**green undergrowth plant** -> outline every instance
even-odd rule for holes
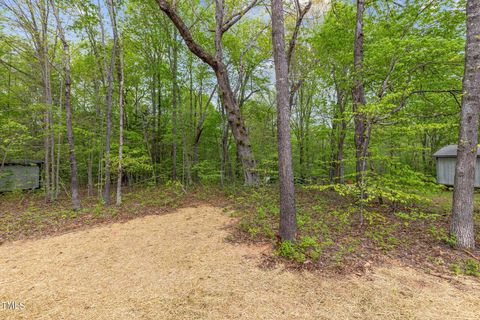
[[[371,172],[366,176],[364,184],[360,186],[357,184],[337,184],[315,185],[306,186],[305,188],[319,191],[330,190],[334,191],[343,197],[349,197],[355,200],[356,204],[361,206],[376,205],[389,205],[394,208],[400,205],[407,206],[423,204],[431,204],[431,198],[424,196],[433,190],[439,190],[440,186],[436,185],[432,178],[412,169],[407,165],[397,162],[390,162],[387,171],[381,175]]]
[[[370,186],[366,199],[360,200],[357,186],[339,184],[296,187],[297,237],[292,241],[279,241],[279,208],[278,190],[276,186],[263,186],[254,189],[236,186],[226,189],[227,196],[233,202],[236,217],[240,218],[240,228],[250,241],[269,241],[274,248],[274,255],[296,263],[315,263],[326,268],[348,268],[357,264],[366,263],[361,259],[373,259],[380,254],[416,262],[424,256],[425,263],[433,263],[428,252],[422,252],[425,248],[433,246],[442,246],[446,254],[439,257],[435,256],[441,264],[434,261],[435,267],[444,268],[451,265],[453,256],[443,246],[455,247],[455,239],[450,237],[446,229],[448,224],[447,217],[435,197],[438,193],[430,190],[431,181],[422,175],[414,174],[409,179],[405,179],[393,189],[393,183],[386,189],[388,193],[383,192],[377,184]],[[469,273],[474,273],[475,267],[470,263]],[[420,184],[419,190],[415,189],[414,180]],[[462,273],[466,272],[465,264],[461,264]],[[409,175],[411,170],[403,168]]]
[[[437,227],[434,225],[432,225],[429,230],[430,233],[434,239],[447,245],[453,248],[456,244],[456,240],[455,236],[449,234],[445,227]]]
[[[480,265],[478,261],[474,259],[470,258],[465,261],[465,274],[470,276],[479,277],[480,275]]]
[[[463,275],[475,277],[480,277],[480,262],[475,259],[471,258],[467,258],[466,260],[458,262],[452,262],[449,267],[450,271],[456,275]]]

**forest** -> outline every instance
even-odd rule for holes
[[[13,318],[224,319],[428,319],[479,318],[480,260],[480,199],[476,172],[480,99],[480,2],[473,0],[0,0],[0,279],[0,311]],[[454,144],[454,155],[434,156],[437,151]],[[343,291],[333,284],[338,280],[362,293]],[[261,295],[266,301],[242,301],[247,294]],[[374,290],[381,290],[393,303],[384,305]],[[315,292],[329,308],[305,292]],[[416,296],[419,281],[428,289]],[[453,295],[459,304],[443,306]],[[451,176],[451,183],[440,182],[442,174]],[[174,275],[177,282],[167,282],[165,274]],[[100,283],[105,289],[97,294],[94,283]],[[279,269],[297,278],[274,274]],[[262,291],[266,285],[273,288],[271,293]],[[333,293],[326,298],[322,288]]]

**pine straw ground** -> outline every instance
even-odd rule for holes
[[[471,278],[460,277],[453,283],[392,262],[389,266],[376,268],[361,276],[349,275],[324,275],[317,271],[294,271],[279,264],[271,269],[260,268],[263,254],[269,254],[270,246],[236,244],[225,240],[231,233],[230,229],[236,220],[221,209],[206,205],[176,210],[168,214],[147,216],[120,223],[113,223],[50,237],[9,242],[0,246],[0,301],[13,301],[25,303],[23,310],[0,310],[0,319],[463,319],[480,319],[480,284]]]

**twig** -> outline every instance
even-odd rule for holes
[[[480,258],[475,255],[471,252],[465,249],[462,249],[462,251],[466,253],[473,258],[480,262]]]

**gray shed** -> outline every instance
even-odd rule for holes
[[[22,160],[20,161],[13,161],[5,162],[3,168],[0,168],[0,192],[16,190],[24,190],[40,188],[41,174],[41,167],[42,161],[28,160]]]
[[[454,184],[455,169],[457,153],[457,145],[449,145],[442,148],[432,155],[436,160],[436,171],[437,183],[449,186],[453,186]],[[477,152],[476,168],[475,177],[475,187],[480,187],[480,149],[478,149]]]

